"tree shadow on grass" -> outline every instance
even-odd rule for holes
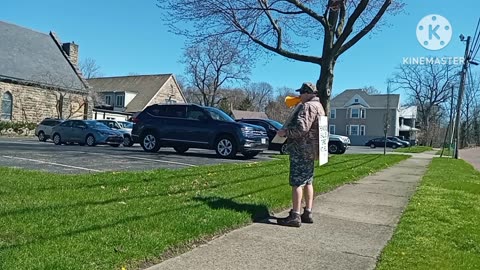
[[[226,209],[233,210],[239,212],[249,212],[252,222],[261,223],[273,224],[268,220],[276,218],[272,216],[265,205],[254,204],[244,203],[239,203],[232,200],[232,199],[215,196],[208,196],[206,197],[202,196],[198,196],[193,198],[193,200],[202,202],[207,204],[210,208],[215,209]]]

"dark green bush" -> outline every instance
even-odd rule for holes
[[[0,121],[0,134],[2,134],[6,133],[7,130],[11,129],[18,134],[22,134],[24,129],[26,128],[30,130],[36,129],[35,128],[37,124],[36,123],[28,122],[22,122],[4,121]]]

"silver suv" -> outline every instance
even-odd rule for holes
[[[114,130],[116,130],[122,133],[124,138],[123,145],[123,146],[128,147],[133,146],[134,143],[131,137],[132,128],[130,128],[120,121],[104,119],[99,120],[97,119],[96,121],[101,123],[105,125]]]
[[[48,139],[51,139],[52,135],[52,128],[57,125],[63,122],[65,120],[59,119],[50,118],[46,118],[38,124],[35,130],[35,136],[37,136],[39,140],[40,141],[44,142]]]

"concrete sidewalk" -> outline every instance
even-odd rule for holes
[[[301,228],[282,227],[274,224],[256,223],[229,233],[193,250],[149,268],[147,270],[174,269],[334,269],[374,269],[380,253],[391,237],[402,213],[432,158],[434,152],[423,154],[412,154],[412,158],[363,179],[355,183],[345,185],[331,192],[318,196],[314,204],[314,224],[302,224]],[[288,211],[276,215],[281,218],[287,215]]]

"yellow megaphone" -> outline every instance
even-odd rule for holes
[[[295,106],[301,102],[301,100],[299,96],[286,96],[285,101],[286,106],[290,108],[291,107]]]

